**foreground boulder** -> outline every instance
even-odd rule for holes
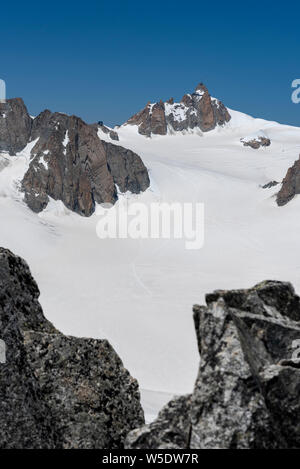
[[[173,447],[165,435],[172,435],[182,431],[182,421],[185,416],[185,436],[189,426],[189,437],[184,444],[183,439],[176,448],[267,448],[300,448],[300,362],[297,351],[300,347],[300,300],[289,283],[268,281],[257,285],[250,290],[217,291],[206,296],[207,306],[194,306],[194,316],[201,360],[198,376],[192,398],[185,398],[185,411],[174,402],[169,404],[154,423],[131,432],[126,441],[127,448],[140,448]]]
[[[7,250],[0,248],[0,332],[1,344],[5,344],[5,352],[1,347],[0,374],[0,448],[122,448],[126,434],[132,429],[143,424],[144,420],[137,383],[124,368],[121,360],[106,340],[80,339],[63,335],[45,318],[38,301],[39,291],[26,263]]]
[[[180,103],[174,103],[173,98],[166,102],[161,101],[153,104],[149,102],[146,107],[128,120],[124,125],[137,125],[139,133],[148,137],[152,135],[164,135],[178,131],[190,131],[194,129],[199,131],[206,132],[212,130],[218,126],[221,126],[230,121],[231,117],[226,107],[218,100],[211,97],[205,85],[200,83],[196,88],[194,93],[184,95]]]
[[[150,183],[147,169],[138,155],[119,146],[101,141],[97,133],[97,126],[85,124],[79,117],[45,111],[33,120],[31,139],[36,142],[31,151],[31,162],[22,182],[22,187],[25,194],[25,202],[34,212],[40,212],[49,204],[49,197],[55,200],[61,200],[67,208],[83,216],[90,216],[95,210],[96,203],[113,203],[118,199],[116,183],[122,192],[131,191],[137,194],[147,189]]]
[[[30,138],[32,122],[33,120],[29,115],[26,106],[21,98],[16,98],[12,99],[8,99],[5,103],[0,103],[0,152],[7,152],[11,155],[14,155],[22,150],[27,144]]]
[[[285,177],[282,182],[281,188],[277,195],[277,203],[280,207],[284,205],[294,198],[294,196],[300,193],[300,156],[299,159],[295,162],[293,166],[289,168]]]

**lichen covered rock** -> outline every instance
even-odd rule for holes
[[[298,357],[300,346],[300,300],[289,283],[273,281],[265,281],[248,290],[216,291],[206,296],[207,306],[194,306],[194,317],[201,361],[198,376],[187,413],[178,406],[171,414],[162,413],[156,421],[150,425],[130,433],[126,441],[127,447],[136,448],[142,443],[144,448],[154,448],[159,444],[172,448],[172,437],[166,442],[164,435],[176,433],[184,414],[190,425],[190,436],[187,443],[181,442],[178,447],[195,449],[222,448],[300,448],[300,361]]]
[[[122,362],[114,350],[106,340],[84,339],[64,336],[45,318],[38,301],[39,291],[26,263],[7,250],[0,248],[0,338],[5,344],[5,360],[0,360],[0,448],[122,448],[126,434],[131,430],[143,424],[144,420],[137,383],[123,366]]]
[[[160,412],[156,420],[152,423],[136,429],[129,433],[125,442],[125,447],[129,449],[177,449],[188,448],[190,444],[191,432],[191,395],[176,397],[168,403]]]

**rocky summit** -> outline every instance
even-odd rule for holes
[[[160,414],[157,420],[149,425],[136,429],[129,434],[126,441],[126,448],[180,448],[187,449],[232,448],[300,448],[300,361],[298,357],[300,349],[300,300],[290,283],[271,281],[265,281],[248,290],[217,291],[206,296],[207,306],[194,306],[194,317],[201,360],[198,376],[192,396],[185,396],[176,399],[167,405]]]
[[[282,182],[281,188],[277,195],[277,203],[279,206],[283,206],[293,199],[295,195],[300,194],[300,156],[299,159],[295,162],[293,166],[289,168],[285,177]]]
[[[25,201],[34,212],[41,212],[47,205],[50,197],[56,200],[61,200],[67,208],[84,216],[89,216],[94,212],[96,203],[113,203],[118,199],[116,184],[122,192],[130,191],[134,193],[138,193],[147,189],[149,185],[149,179],[147,170],[139,156],[131,151],[119,146],[104,142],[97,136],[97,130],[94,126],[88,125],[78,117],[45,111],[34,120],[32,128],[32,139],[36,142],[31,151],[31,162],[22,182],[22,187],[25,193]]]
[[[96,203],[114,203],[118,197],[118,189],[124,192],[128,191],[139,193],[146,190],[150,184],[148,172],[140,157],[135,153],[120,146],[107,143],[100,138],[99,133],[107,134],[112,141],[119,139],[117,133],[102,125],[89,125],[77,116],[70,116],[60,113],[53,113],[48,110],[44,111],[34,119],[29,116],[26,107],[21,99],[12,99],[0,105],[0,151],[4,151],[14,155],[23,150],[28,143],[34,144],[31,150],[31,157],[28,170],[24,176],[21,186],[25,194],[25,202],[34,212],[41,212],[49,202],[49,198],[62,201],[67,208],[83,216],[89,216],[94,212]]]
[[[227,109],[221,101],[211,97],[207,89],[204,84],[200,83],[192,94],[185,94],[179,103],[175,103],[173,98],[165,102],[161,101],[153,104],[149,102],[146,107],[128,120],[124,125],[137,125],[139,133],[148,137],[152,135],[164,135],[178,131],[188,131],[197,130],[200,132],[207,132],[230,121],[231,117]]]
[[[65,336],[57,330],[45,317],[38,301],[39,291],[27,265],[24,261],[7,250],[0,248],[0,334],[1,344],[0,377],[0,448],[27,448],[122,448],[127,432],[144,423],[144,418],[141,406],[138,385],[123,366],[122,362],[110,344],[105,340],[83,339]]]

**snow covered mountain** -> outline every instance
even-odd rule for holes
[[[102,141],[98,131],[109,137],[110,141],[118,138],[116,133],[101,125],[89,125],[76,116],[70,116],[60,113],[52,113],[48,110],[43,111],[34,119],[30,117],[22,99],[11,99],[4,103],[0,104],[0,149],[8,151],[11,156],[24,150],[27,144],[30,145],[30,159],[27,170],[21,183],[22,190],[25,195],[24,200],[31,209],[38,213],[48,206],[49,197],[63,202],[66,207],[83,216],[90,216],[94,211],[97,203],[114,203],[118,198],[118,190],[136,193],[146,190],[149,186],[148,172],[139,156],[131,151]]]
[[[124,125],[137,125],[139,133],[148,137],[152,135],[162,135],[171,134],[178,131],[200,132],[206,132],[223,125],[230,121],[230,115],[223,103],[216,99],[211,97],[205,85],[201,82],[192,94],[185,94],[179,103],[175,103],[172,97],[166,102],[148,103],[144,109],[136,114],[127,121]]]
[[[191,310],[193,303],[202,303],[205,292],[220,288],[245,288],[267,278],[291,281],[300,291],[300,265],[296,255],[299,243],[300,222],[299,218],[300,198],[295,197],[284,207],[277,206],[276,195],[281,186],[267,184],[272,181],[281,182],[300,153],[300,129],[259,119],[225,108],[223,123],[207,131],[182,128],[171,133],[168,129],[160,136],[151,120],[150,137],[146,139],[140,128],[142,121],[130,122],[116,129],[119,140],[114,140],[114,145],[127,149],[140,156],[150,175],[150,188],[138,194],[119,193],[117,204],[125,199],[130,203],[138,200],[148,204],[152,202],[203,202],[205,206],[205,246],[197,251],[187,251],[182,240],[150,240],[114,239],[100,240],[96,235],[97,211],[87,218],[71,211],[61,200],[54,201],[49,195],[48,205],[37,215],[25,203],[21,187],[24,176],[32,162],[32,149],[39,141],[30,141],[20,152],[18,137],[12,137],[10,149],[0,145],[0,214],[2,221],[0,236],[0,245],[9,248],[26,259],[41,289],[41,302],[46,316],[64,333],[99,338],[107,337],[124,361],[125,365],[139,381],[142,388],[145,409],[149,419],[172,394],[190,392],[194,384],[198,366],[198,352],[193,330]],[[244,146],[243,141],[259,140],[262,135],[270,141],[269,146]],[[111,133],[99,129],[102,141],[112,144]],[[28,131],[26,118],[22,127]]]

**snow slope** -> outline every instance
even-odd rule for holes
[[[297,159],[300,152],[300,129],[252,118],[231,110],[232,120],[228,125],[200,136],[196,134],[157,136],[147,139],[139,134],[134,126],[123,126],[117,129],[121,141],[113,143],[130,148],[141,156],[150,172],[151,188],[141,196],[130,196],[131,200],[171,202],[205,202],[205,245],[200,251],[187,251],[182,240],[100,240],[96,235],[97,214],[87,220],[68,211],[62,203],[53,201],[41,215],[34,214],[24,204],[17,186],[29,162],[30,145],[16,157],[0,156],[0,214],[1,218],[0,245],[9,248],[27,260],[41,290],[41,302],[47,317],[66,334],[109,339],[130,371],[140,381],[147,416],[150,420],[165,401],[173,394],[192,392],[199,361],[192,317],[192,303],[204,303],[204,294],[218,288],[249,287],[264,279],[290,280],[300,293],[299,235],[300,231],[300,196],[283,207],[277,207],[274,196],[279,186],[264,190],[260,186],[272,180],[281,181],[290,165]],[[242,145],[239,139],[261,131],[272,141],[272,146],[256,150]]]

